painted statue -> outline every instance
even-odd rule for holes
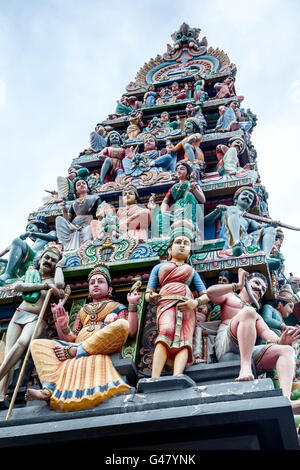
[[[26,232],[13,240],[9,248],[9,254],[5,272],[0,277],[0,286],[14,281],[23,275],[30,264],[32,264],[48,243],[57,241],[57,235],[55,230],[51,230],[44,216],[37,216],[37,218],[29,222],[26,227]],[[28,237],[32,244],[27,244],[26,240]]]
[[[234,88],[235,79],[231,76],[229,76],[221,83],[219,83],[219,82],[214,85],[214,89],[217,90],[217,95],[216,93],[215,99],[221,99],[228,98],[235,95]]]
[[[184,218],[192,221],[195,230],[200,227],[203,220],[203,213],[200,204],[204,204],[206,200],[203,192],[199,185],[192,181],[192,175],[193,169],[187,162],[181,161],[177,163],[176,170],[177,183],[172,186],[166,194],[162,202],[160,210],[159,218],[160,232],[164,235],[168,234],[170,227],[173,222]]]
[[[235,193],[233,199],[234,203],[232,206],[218,205],[214,211],[204,217],[204,223],[209,225],[220,219],[221,223],[220,229],[218,229],[218,238],[225,238],[225,243],[224,248],[232,248],[233,256],[240,256],[243,252],[244,247],[255,245],[259,246],[265,253],[269,268],[273,270],[278,268],[278,262],[270,257],[271,250],[274,244],[276,232],[275,228],[279,222],[273,221],[269,224],[257,222],[244,216],[244,212],[249,212],[256,205],[257,199],[255,190],[251,187],[244,186],[238,189]]]
[[[143,105],[149,107],[153,106],[156,104],[156,100],[157,94],[155,91],[155,87],[153,84],[149,84],[151,85],[148,85],[147,90],[143,98]]]
[[[252,369],[252,359],[254,361],[257,372],[268,371],[276,368],[283,395],[290,399],[291,390],[295,366],[295,354],[291,345],[300,338],[300,326],[295,327],[292,331],[285,330],[280,338],[268,326],[263,319],[257,312],[254,306],[262,301],[268,286],[266,278],[260,273],[254,272],[250,274],[239,268],[238,277],[238,283],[228,284],[219,284],[211,286],[207,289],[207,296],[212,302],[221,305],[221,322],[219,326],[215,344],[216,357],[220,361],[228,352],[240,354],[240,371],[236,381],[249,381],[254,380]],[[265,340],[267,344],[255,345],[257,337]]]
[[[90,133],[90,147],[94,152],[98,152],[105,148],[107,144],[107,142],[104,136],[106,132],[104,126],[100,123],[98,123],[95,128],[95,131]]]
[[[226,106],[222,105],[220,106],[219,107],[219,114],[220,116],[215,127],[215,132],[231,132],[236,130],[240,128],[240,124],[238,122],[236,114],[233,108],[229,106]]]
[[[245,168],[240,167],[238,155],[241,154],[245,147],[245,142],[240,138],[234,137],[229,140],[229,147],[223,144],[219,144],[216,149],[216,154],[218,159],[217,172],[222,176],[227,175],[231,176],[244,177],[246,176],[250,178],[253,184],[256,181],[258,176],[256,171],[248,169],[248,165],[245,166]]]
[[[90,224],[94,217],[98,206],[101,202],[99,195],[93,194],[89,194],[89,188],[86,180],[79,177],[75,181],[74,185],[75,189],[76,199],[70,203],[69,209],[68,210],[64,204],[63,209],[63,216],[58,216],[55,221],[58,240],[62,243],[64,250],[76,250],[85,242],[92,239]]]
[[[14,288],[16,292],[21,292],[23,300],[15,312],[9,324],[6,337],[5,354],[4,359],[0,367],[0,399],[3,407],[7,406],[5,396],[13,374],[15,366],[22,356],[29,344],[36,326],[37,320],[45,299],[48,290],[52,288],[57,296],[63,296],[64,279],[62,270],[61,261],[64,263],[61,252],[56,245],[50,245],[45,247],[40,256],[38,263],[38,271],[31,268],[27,271],[24,281],[18,281]],[[38,337],[43,333],[47,322],[43,319],[38,330],[35,332]]]
[[[51,306],[59,339],[55,340],[39,339],[32,342],[31,351],[35,366],[42,386],[42,390],[28,389],[26,395],[26,400],[43,400],[48,402],[51,409],[59,411],[75,411],[88,409],[96,406],[112,397],[128,392],[130,388],[122,379],[114,367],[108,355],[120,351],[128,337],[134,338],[138,328],[137,303],[142,294],[135,292],[128,293],[127,298],[129,303],[128,310],[126,306],[111,298],[112,291],[110,274],[108,268],[102,263],[94,268],[88,276],[89,286],[89,294],[92,300],[81,308],[71,329],[69,325],[69,314],[65,311],[62,301]]]
[[[143,127],[142,117],[143,113],[141,110],[136,110],[131,113],[129,117],[129,123],[130,123],[126,130],[126,133],[128,137],[127,141],[128,140],[135,140],[142,131]]]
[[[139,196],[136,187],[132,185],[128,185],[123,189],[122,196],[122,204],[117,211],[117,215],[119,223],[119,229],[123,237],[128,239],[132,238],[138,242],[147,242],[148,238],[148,230],[151,220],[151,211],[146,207],[139,203]]]
[[[125,174],[130,176],[137,177],[150,170],[150,168],[154,169],[158,172],[163,171],[174,171],[176,162],[176,155],[173,151],[171,146],[167,145],[165,150],[158,150],[157,145],[157,140],[155,135],[146,132],[143,136],[143,141],[144,151],[140,152],[138,151],[138,147],[126,149],[126,155],[122,162]]]
[[[170,120],[170,116],[168,112],[167,111],[163,111],[160,116],[160,121],[162,125],[162,129],[158,132],[158,136],[163,136],[165,137],[173,135],[177,135],[181,133],[180,124],[181,124],[181,120],[179,116],[177,114],[176,119],[176,120],[172,121]]]
[[[111,240],[115,240],[120,239],[120,232],[118,218],[115,211],[114,207],[105,201],[103,201],[97,208],[95,216],[96,216],[97,220],[92,220],[90,224],[93,239],[103,240],[104,237],[110,236]]]
[[[297,299],[292,291],[291,287],[287,284],[282,286],[278,294],[274,300],[269,301],[263,305],[261,315],[265,322],[269,327],[273,331],[280,337],[283,332],[287,329],[287,325],[284,321],[293,313],[295,301],[297,303]]]
[[[200,134],[204,134],[207,128],[207,122],[203,113],[202,114],[201,106],[197,105],[193,105],[192,103],[188,103],[185,109],[188,119],[189,117],[193,118],[197,119],[197,120],[199,124]]]
[[[114,181],[122,172],[122,161],[125,156],[125,150],[122,146],[122,139],[120,135],[117,131],[114,130],[108,133],[107,140],[107,147],[101,151],[100,155],[106,157],[103,163],[100,174],[100,183],[103,184],[109,181]]]
[[[202,105],[207,97],[207,93],[204,91],[205,81],[199,74],[195,75],[194,92],[193,94],[194,100],[196,103],[200,103]]]
[[[184,130],[186,137],[173,147],[173,151],[177,153],[181,150],[185,151],[184,152],[184,161],[189,162],[193,165],[197,165],[200,171],[203,171],[205,165],[203,152],[200,148],[200,144],[203,136],[199,133],[200,129],[198,120],[194,118],[186,118],[184,125]]]
[[[174,230],[168,250],[169,260],[156,265],[152,270],[149,279],[146,292],[146,301],[157,303],[156,317],[158,332],[155,344],[152,367],[152,378],[160,377],[163,368],[170,359],[173,363],[173,374],[178,375],[183,373],[187,364],[193,363],[193,337],[196,320],[196,311],[197,307],[208,300],[205,294],[206,288],[200,276],[187,261],[191,253],[191,238],[186,231]],[[194,298],[193,292],[196,292],[197,298]]]

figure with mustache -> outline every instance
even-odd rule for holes
[[[242,255],[245,247],[256,245],[260,247],[265,252],[270,271],[278,269],[280,262],[270,256],[271,251],[275,241],[276,233],[275,227],[279,224],[273,220],[271,224],[259,223],[254,220],[244,217],[244,212],[250,212],[252,208],[256,205],[257,197],[255,190],[251,187],[244,186],[238,189],[235,193],[233,199],[234,204],[230,206],[223,205],[219,205],[209,214],[204,219],[204,224],[209,225],[220,220],[221,224],[216,237],[225,239],[224,249],[232,248],[233,255],[238,256]]]
[[[224,284],[217,284],[207,288],[207,296],[213,302],[221,306],[221,322],[218,329],[215,345],[216,356],[219,361],[229,352],[240,354],[241,365],[239,375],[235,381],[249,381],[254,380],[251,364],[253,358],[257,372],[276,369],[283,394],[289,399],[295,370],[295,356],[292,344],[300,338],[300,328],[286,329],[280,337],[270,329],[254,307],[255,304],[261,301],[267,289],[267,280],[261,273],[255,272],[250,274],[243,269],[239,269],[238,276],[238,283]],[[265,344],[255,345],[257,337],[265,341]]]
[[[48,290],[52,288],[58,297],[63,297],[64,278],[61,266],[65,261],[60,250],[55,246],[48,245],[43,251],[40,256],[38,263],[38,268],[41,280],[40,282],[30,283],[20,281],[15,285],[14,290],[22,293],[23,301],[16,310],[9,324],[6,337],[5,356],[0,368],[0,406],[7,407],[5,396],[13,374],[15,366],[29,345],[41,310]],[[41,335],[46,325],[45,320],[42,320],[39,330],[35,333],[37,337]],[[27,296],[33,292],[41,294],[34,298]]]

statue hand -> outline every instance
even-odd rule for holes
[[[187,312],[188,311],[193,311],[198,305],[198,301],[193,299],[191,299],[181,302],[180,301],[177,305],[178,310]]]
[[[127,294],[127,300],[129,304],[136,305],[137,303],[140,299],[142,295],[142,294],[136,291],[134,291]]]
[[[278,221],[273,220],[269,225],[275,228],[279,226],[280,222]]]
[[[112,323],[118,319],[118,315],[115,313],[110,313],[112,314],[108,314],[104,320],[104,324],[107,325],[111,323]]]
[[[246,278],[248,277],[249,273],[243,269],[241,268],[239,268],[238,273],[238,282],[237,286],[239,290],[243,289],[243,288],[245,285]]]
[[[56,304],[51,304],[51,310],[54,316],[56,322],[60,327],[61,329],[65,329],[68,327],[69,317],[62,304],[62,300],[61,300]]]
[[[228,208],[228,206],[220,204],[216,206],[216,209],[220,212],[225,212]]]
[[[296,326],[292,328],[290,327],[286,328],[286,329],[282,334],[278,342],[278,344],[283,345],[291,345],[295,342],[300,339],[300,326],[296,325]]]
[[[19,236],[19,237],[21,240],[25,240],[29,235],[29,232],[25,232],[25,233]]]

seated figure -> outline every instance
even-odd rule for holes
[[[41,339],[34,340],[31,345],[31,351],[35,366],[42,386],[42,390],[28,389],[25,397],[28,401],[35,400],[43,400],[48,402],[51,409],[63,412],[85,410],[96,406],[114,396],[126,393],[130,390],[130,386],[124,382],[114,367],[109,356],[115,352],[120,352],[128,337],[134,338],[138,328],[137,303],[142,294],[135,292],[129,293],[127,297],[129,304],[128,311],[125,305],[110,298],[112,290],[110,273],[105,264],[101,263],[92,270],[88,277],[91,302],[84,305],[79,312],[71,329],[69,323],[69,317],[64,308],[63,300],[51,306],[59,339],[55,340]]]
[[[141,204],[139,204],[139,197],[137,189],[132,185],[127,185],[122,192],[122,204],[117,211],[117,215],[119,223],[119,229],[123,237],[126,239],[132,238],[138,242],[147,242],[148,238],[148,230],[151,220],[151,213],[149,209]]]

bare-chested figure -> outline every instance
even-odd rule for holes
[[[251,366],[253,358],[257,371],[276,369],[282,393],[290,399],[291,390],[295,367],[295,358],[294,351],[291,345],[300,338],[300,327],[288,328],[284,331],[280,338],[271,330],[254,308],[254,302],[250,294],[259,302],[263,297],[267,289],[267,279],[260,273],[247,273],[244,269],[239,269],[238,278],[238,283],[213,285],[207,289],[207,295],[211,301],[221,306],[221,320],[216,339],[215,348],[217,359],[220,360],[224,354],[231,352],[240,354],[241,364],[239,375],[236,381],[248,381],[254,379]],[[255,346],[257,336],[268,343]],[[250,290],[249,294],[245,285],[246,277]]]
[[[34,303],[24,299],[16,310],[9,324],[6,339],[5,356],[0,368],[0,406],[4,407],[8,405],[5,400],[5,395],[13,374],[14,368],[17,363],[28,346],[32,337],[38,317],[43,305],[48,290],[52,288],[56,295],[63,296],[64,279],[62,269],[59,262],[63,263],[61,252],[55,246],[50,246],[45,248],[41,255],[39,262],[39,271],[41,278],[41,282],[33,283],[28,283],[20,281],[14,287],[15,291],[24,293],[41,292],[39,297]],[[45,321],[42,320],[39,331],[35,333],[39,336],[45,326]]]

